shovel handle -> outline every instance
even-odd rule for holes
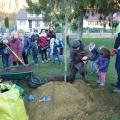
[[[26,64],[22,61],[21,57],[20,59],[19,57],[8,45],[4,43],[7,47],[14,55],[24,66]]]

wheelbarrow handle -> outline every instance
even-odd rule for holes
[[[22,61],[21,57],[20,59],[19,57],[9,46],[5,43],[4,43],[6,46],[13,54],[24,66],[26,64]]]

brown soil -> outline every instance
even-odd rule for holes
[[[82,81],[79,81],[74,84],[71,84],[63,82],[57,82],[53,81],[55,82],[50,82],[40,87],[35,90],[33,90],[32,94],[36,97],[35,101],[31,102],[29,102],[28,109],[30,120],[103,120],[103,118],[114,118],[120,111],[120,101],[118,97],[115,97],[115,95],[105,90],[102,90],[98,88],[94,88],[89,85],[88,85]],[[40,104],[39,99],[44,96],[52,96],[52,101],[45,103],[41,103]]]

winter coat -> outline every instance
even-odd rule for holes
[[[3,40],[1,40],[0,43],[0,55],[10,54],[9,53],[10,51],[9,50],[3,42]]]
[[[59,40],[59,46],[58,44],[59,50],[59,55],[63,55],[64,48],[64,44],[63,40]]]
[[[115,67],[118,73],[120,74],[120,49],[117,50],[116,60]]]
[[[96,47],[91,51],[92,55],[91,61],[96,61],[97,60],[99,56],[99,52],[97,47]]]
[[[23,46],[23,53],[24,51],[27,55],[28,54],[30,50],[31,39],[27,36],[24,36],[23,41],[24,43],[23,44],[24,48]]]
[[[35,42],[31,42],[30,47],[33,53],[34,54],[38,54],[38,46],[37,41],[33,41]]]
[[[99,71],[100,72],[107,72],[109,66],[110,58],[105,57],[101,55],[100,55],[98,59],[97,58],[97,63]]]
[[[34,34],[31,36],[31,40],[32,42],[35,36],[37,39],[37,43],[39,40],[39,35],[37,34]]]
[[[51,30],[47,35],[49,36],[47,37],[51,39],[54,38],[56,39],[56,33],[55,32],[51,32]]]
[[[50,47],[49,40],[48,42],[48,37],[46,36],[41,36],[39,40],[39,43],[41,50],[45,50],[46,49],[49,47]]]
[[[114,48],[115,49],[117,49],[120,45],[120,33],[118,33],[118,36],[115,41]]]
[[[79,40],[80,44],[79,50],[75,50],[71,48],[70,47],[70,52],[71,60],[73,61],[70,61],[74,64],[77,64],[81,62],[83,62],[82,59],[85,55],[86,56],[90,59],[92,55],[90,51],[89,53],[89,50],[85,48],[83,43],[80,41]]]
[[[22,59],[23,45],[21,40],[19,39],[14,40],[14,39],[10,41],[9,45],[12,50],[17,54],[20,59]],[[15,55],[11,53],[10,57],[11,61],[15,62],[19,61],[15,56]]]

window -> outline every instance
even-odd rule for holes
[[[35,21],[35,27],[40,27],[41,23],[40,25],[40,21]]]
[[[21,20],[20,22],[19,20],[19,25],[26,25],[26,21],[25,20]]]
[[[26,15],[29,17],[34,17],[36,15],[34,14],[30,14],[30,13]]]

